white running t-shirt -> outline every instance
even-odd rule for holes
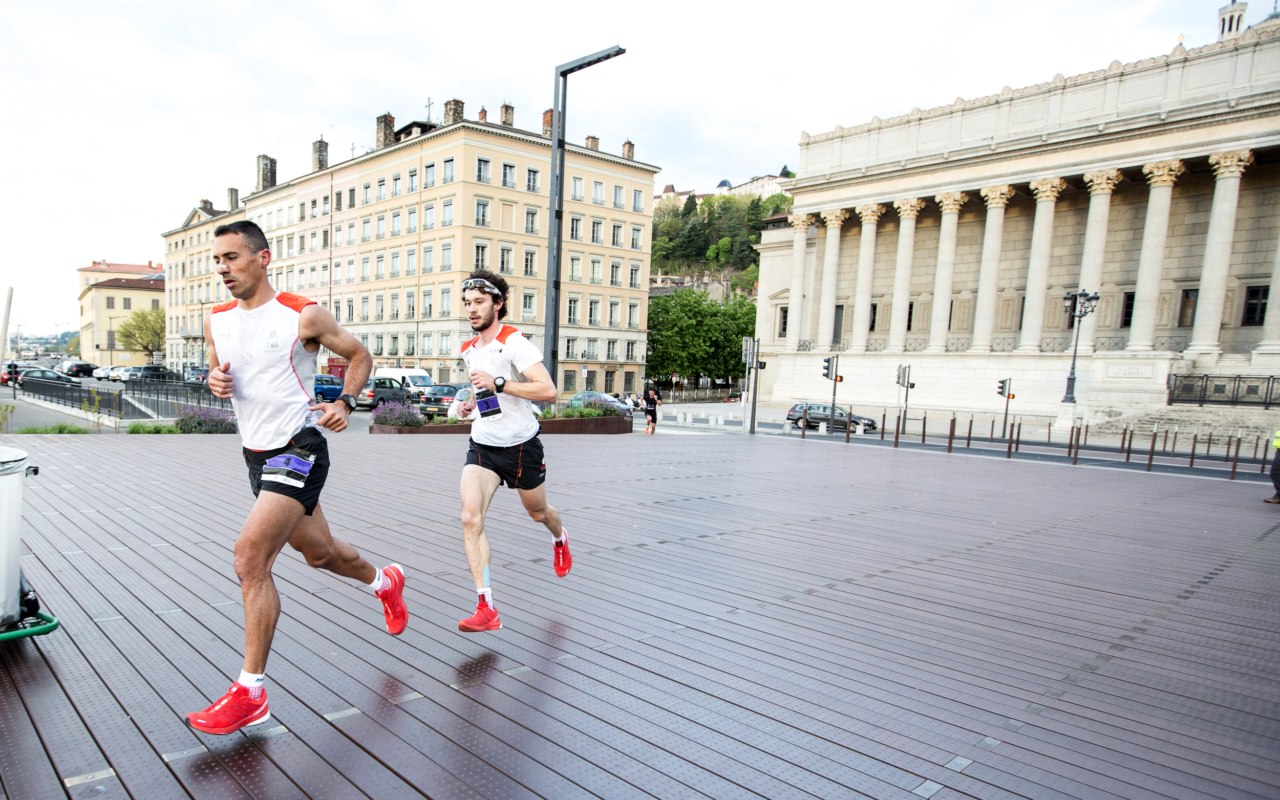
[[[488,346],[480,346],[478,336],[464,343],[461,349],[461,355],[469,370],[483,371],[496,378],[502,376],[509,382],[524,382],[521,372],[544,359],[541,353],[518,329],[508,325],[502,325],[498,334]],[[477,417],[472,424],[471,438],[478,443],[495,447],[508,447],[521,444],[533,438],[540,429],[530,401],[504,393],[497,394],[502,413],[500,417]]]
[[[229,363],[234,385],[232,403],[244,447],[253,450],[270,450],[285,446],[303,428],[317,426],[317,417],[310,410],[313,401],[317,354],[308,352],[298,338],[301,310],[315,302],[297,295],[281,292],[257,309],[245,310],[235,300],[213,307],[210,320],[216,355],[221,363]]]

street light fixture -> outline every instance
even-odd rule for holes
[[[1085,289],[1075,294],[1067,293],[1063,299],[1065,312],[1076,319],[1075,328],[1076,332],[1072,363],[1063,403],[1076,403],[1074,392],[1076,377],[1076,367],[1081,326],[1080,321],[1095,310],[1100,296],[1096,293],[1090,294]]]
[[[567,79],[570,74],[625,53],[621,46],[614,46],[588,56],[555,67],[554,101],[553,106],[551,173],[549,204],[552,210],[548,224],[548,248],[544,359],[554,384],[558,373],[558,345],[560,293],[560,268],[561,264],[564,166],[565,161],[564,116],[567,99]]]

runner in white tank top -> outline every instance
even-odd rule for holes
[[[186,715],[187,725],[208,733],[226,734],[270,719],[264,684],[265,668],[281,606],[270,568],[286,543],[301,553],[309,565],[366,583],[383,603],[388,632],[398,635],[406,627],[408,615],[402,597],[405,576],[399,564],[376,570],[351,546],[332,537],[318,501],[330,467],[327,444],[319,429],[344,430],[355,403],[353,395],[363,388],[373,365],[370,353],[328,313],[307,298],[274,291],[266,278],[271,256],[265,236],[254,222],[242,221],[217,227],[214,244],[217,273],[235,300],[215,307],[204,323],[206,341],[211,343],[208,385],[214,396],[232,400],[251,486],[257,499],[235,544],[233,565],[241,583],[245,617],[245,659],[240,677],[223,696],[207,709]],[[335,403],[312,404],[316,355],[321,345],[349,360],[342,397]]]

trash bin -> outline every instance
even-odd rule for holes
[[[23,484],[27,470],[27,454],[23,451],[7,447],[0,447],[0,628],[6,627],[19,621],[21,617],[20,600],[20,526]]]

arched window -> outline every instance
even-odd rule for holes
[[[1225,34],[1227,21],[1225,17],[1221,21],[1221,28],[1220,35]]]

